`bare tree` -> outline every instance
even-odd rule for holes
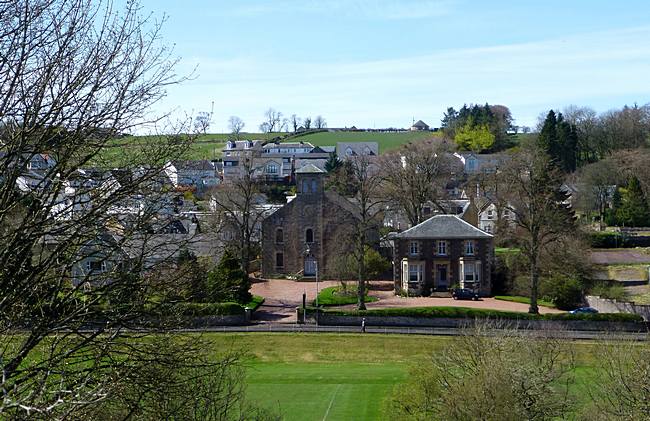
[[[378,225],[378,213],[383,203],[378,197],[382,183],[382,176],[378,166],[373,162],[371,156],[361,155],[350,160],[350,181],[354,186],[356,193],[354,200],[357,212],[357,220],[354,228],[353,253],[356,264],[358,284],[357,297],[357,308],[361,310],[365,309],[366,283],[367,270],[365,266],[367,249],[379,240],[376,236]]]
[[[300,125],[301,120],[296,114],[292,114],[290,118],[290,122],[293,128],[293,133],[297,132],[298,128]]]
[[[160,124],[162,117],[152,117],[148,109],[165,95],[165,88],[182,80],[172,72],[176,61],[160,39],[160,23],[139,15],[137,2],[126,2],[123,10],[114,10],[113,2],[76,0],[22,0],[0,3],[0,218],[0,391],[0,414],[7,419],[64,419],[113,418],[112,413],[102,412],[99,407],[127,416],[138,409],[153,384],[163,390],[173,386],[161,373],[195,366],[197,353],[205,344],[196,336],[185,342],[177,333],[143,336],[125,329],[136,326],[161,330],[176,320],[150,299],[154,283],[145,275],[168,260],[177,244],[152,244],[148,231],[161,223],[157,199],[162,195],[161,178],[165,162],[184,156],[192,137],[172,135],[125,140],[120,134]],[[133,202],[144,205],[122,218],[124,208],[134,208]]]
[[[327,127],[327,124],[325,120],[322,116],[319,115],[314,119],[313,123],[315,128],[318,129],[322,129]]]
[[[306,130],[310,130],[312,122],[311,117],[305,117],[303,120],[303,125],[305,129]]]
[[[504,187],[499,194],[505,194],[505,201],[511,205],[510,211],[514,213],[517,229],[515,233],[523,254],[527,258],[530,280],[530,313],[538,314],[537,300],[538,296],[540,271],[540,258],[545,251],[564,236],[570,235],[574,227],[573,216],[565,203],[566,197],[561,193],[562,177],[558,169],[544,152],[535,148],[522,151],[505,165],[501,173]]]
[[[212,116],[211,113],[205,112],[199,112],[194,119],[194,124],[196,132],[201,132],[206,135],[208,129],[211,124],[211,120]]]
[[[608,206],[611,202],[613,197],[614,191],[623,178],[621,174],[621,168],[616,165],[612,159],[606,159],[584,166],[580,171],[578,188],[576,206],[580,207],[588,213],[595,210],[598,214],[598,222],[599,230],[603,230],[605,213]]]
[[[561,418],[572,409],[574,402],[568,390],[574,382],[571,372],[575,366],[575,359],[570,343],[562,339],[556,339],[548,332],[525,333],[492,323],[464,329],[459,337],[455,337],[444,348],[433,353],[429,361],[413,368],[406,387],[397,388],[394,395],[387,403],[387,416],[392,419],[486,420],[490,421],[541,420]],[[459,394],[465,398],[458,399]]]
[[[241,132],[245,126],[245,125],[244,121],[240,118],[236,116],[231,116],[228,123],[231,133],[236,140],[240,140],[240,136]]]
[[[457,158],[450,154],[447,144],[439,141],[412,143],[397,151],[386,154],[381,159],[382,172],[385,180],[383,195],[387,200],[396,205],[403,211],[412,225],[416,225],[424,220],[423,207],[428,202],[432,202],[442,213],[446,212],[440,201],[446,197],[445,188],[447,183],[451,180],[453,175],[460,173],[460,164]]]
[[[601,419],[646,419],[650,411],[650,346],[647,342],[639,342],[626,339],[605,337],[597,349],[598,381],[594,382],[594,387],[590,393],[597,414],[601,416],[606,415]],[[583,419],[590,419],[589,415]]]
[[[250,272],[250,264],[254,259],[259,248],[260,236],[259,228],[264,215],[258,206],[260,197],[259,187],[255,180],[255,174],[259,169],[254,165],[252,157],[245,157],[240,160],[239,174],[226,182],[216,187],[213,191],[211,201],[217,226],[220,231],[227,231],[233,234],[235,247],[238,253],[242,270],[247,274]]]
[[[264,114],[265,120],[260,126],[260,130],[265,133],[270,133],[281,130],[280,129],[282,118],[282,113],[270,107]]]

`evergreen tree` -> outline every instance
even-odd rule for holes
[[[650,211],[639,181],[637,177],[631,176],[628,181],[626,189],[622,193],[620,206],[616,211],[616,219],[618,224],[633,227],[646,226],[650,225]]]
[[[577,130],[575,126],[566,121],[561,113],[555,114],[554,110],[550,110],[545,120],[537,140],[538,146],[551,157],[557,166],[565,172],[573,172],[576,168],[577,159],[576,150],[578,143],[578,139]]]
[[[328,158],[325,164],[325,170],[329,173],[335,171],[340,167],[341,167],[342,163],[338,158],[334,152],[330,153]]]
[[[207,284],[208,294],[208,298],[213,302],[225,302],[230,301],[242,303],[246,303],[250,301],[251,297],[249,290],[251,285],[250,280],[246,273],[241,269],[240,264],[237,258],[229,248],[224,253],[218,266],[208,274]]]

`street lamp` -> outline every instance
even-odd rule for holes
[[[318,264],[317,260],[314,256],[314,264],[316,283],[316,300],[315,298],[316,315],[315,320],[317,326],[319,323],[319,308],[318,303],[319,287]],[[305,256],[308,257],[312,254],[311,253],[310,247],[308,244],[305,251]]]

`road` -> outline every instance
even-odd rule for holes
[[[266,333],[270,332],[279,333],[339,333],[344,334],[355,333],[362,334],[360,326],[324,326],[283,323],[263,323],[244,326],[224,326],[185,330],[189,332],[193,331],[235,333],[239,332],[256,333]],[[650,340],[650,333],[593,331],[543,331],[544,335],[549,335],[553,337],[577,340],[629,339],[641,341]],[[387,327],[367,326],[365,334],[400,334],[446,336],[457,336],[466,331],[462,328],[420,327]],[[532,330],[518,329],[517,333],[524,335],[536,336],[543,332],[539,330]]]

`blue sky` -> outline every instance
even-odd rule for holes
[[[437,127],[447,106],[461,107],[463,103],[507,104],[518,124],[533,126],[539,113],[571,104],[591,106],[600,112],[626,104],[650,102],[650,1],[563,0],[528,1],[428,0],[214,0],[142,0],[143,11],[169,16],[162,35],[166,43],[175,45],[175,52],[182,59],[177,69],[183,75],[198,65],[194,79],[169,90],[167,97],[156,110],[175,110],[176,115],[208,110],[214,100],[214,122],[211,131],[227,131],[228,116],[237,115],[246,122],[246,131],[257,131],[265,110],[271,106],[287,115],[323,115],[331,127],[408,127],[414,117]]]

